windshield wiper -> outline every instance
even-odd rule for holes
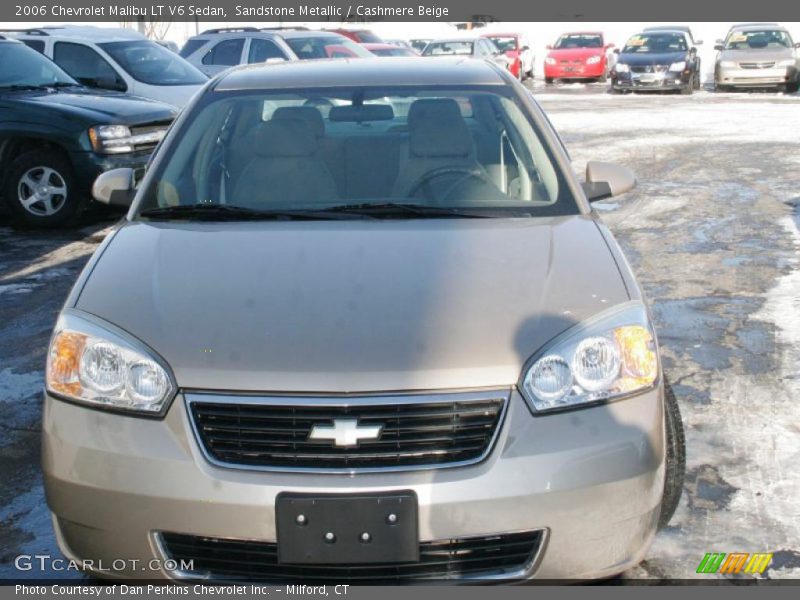
[[[346,215],[338,215],[324,211],[300,210],[258,210],[230,205],[210,204],[197,204],[193,205],[182,205],[149,209],[142,211],[139,216],[151,219],[180,220],[235,221],[270,220],[337,220],[350,218]]]
[[[491,218],[488,214],[466,210],[459,208],[437,207],[411,203],[401,203],[385,202],[383,203],[358,203],[339,205],[321,209],[326,213],[361,214],[376,217],[444,218]]]

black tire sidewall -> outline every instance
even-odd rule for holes
[[[659,529],[666,527],[678,507],[682,493],[685,476],[686,462],[686,451],[684,429],[677,399],[669,382],[665,378],[664,387],[665,448],[666,447],[664,488],[658,524]]]
[[[46,149],[28,151],[12,161],[5,176],[3,186],[3,199],[16,224],[34,228],[53,228],[68,224],[78,213],[82,204],[82,198],[72,166],[64,154],[56,150]],[[67,196],[65,204],[54,215],[44,216],[38,216],[31,213],[22,206],[18,199],[18,185],[22,176],[31,169],[40,166],[53,168],[62,177],[67,188]]]

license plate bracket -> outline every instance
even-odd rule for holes
[[[324,495],[281,493],[276,499],[276,521],[278,562],[292,564],[363,564],[419,562],[419,551],[417,498],[413,490],[380,494],[338,494]],[[364,533],[369,534],[369,540],[361,539]],[[333,534],[334,539],[325,539],[328,533]]]

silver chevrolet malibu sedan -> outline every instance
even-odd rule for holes
[[[583,183],[574,175],[566,149],[530,93],[497,65],[473,59],[434,58],[293,63],[235,68],[212,80],[175,122],[140,183],[128,169],[106,172],[94,185],[97,199],[113,204],[132,203],[125,219],[105,240],[78,279],[57,321],[47,359],[43,459],[47,498],[60,549],[88,571],[105,578],[287,582],[514,581],[532,578],[578,580],[614,576],[642,560],[658,528],[669,520],[680,498],[684,468],[682,427],[676,402],[663,377],[655,333],[641,290],[616,242],[589,202],[627,191],[636,181],[625,167],[590,161]]]

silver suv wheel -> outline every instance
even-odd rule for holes
[[[19,180],[18,187],[18,199],[22,207],[35,216],[50,216],[55,214],[66,204],[68,191],[64,176],[51,167],[37,166],[26,171]]]

